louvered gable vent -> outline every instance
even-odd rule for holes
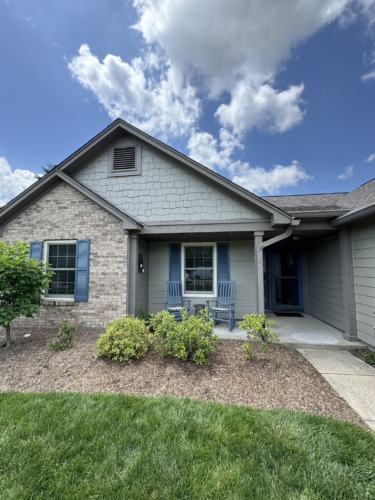
[[[121,171],[136,170],[136,149],[135,145],[130,147],[115,148],[114,150],[113,167],[113,171]]]

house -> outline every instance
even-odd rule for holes
[[[60,324],[63,320],[94,327],[102,326],[126,312],[133,314],[142,308],[155,312],[164,308],[164,280],[182,280],[185,296],[195,304],[215,297],[218,280],[229,279],[236,281],[236,318],[246,313],[272,311],[305,311],[342,330],[346,340],[359,339],[375,347],[372,313],[375,309],[375,179],[348,193],[261,197],[253,194],[118,118],[109,126],[0,210],[0,237],[9,242],[21,240],[30,242],[31,256],[50,261],[56,274],[42,301],[40,315],[27,320],[27,324],[37,326]]]

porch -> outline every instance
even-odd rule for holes
[[[344,350],[365,349],[366,345],[358,341],[349,341],[344,339],[342,331],[330,325],[307,313],[302,313],[301,317],[286,317],[277,316],[273,313],[266,313],[267,318],[275,320],[275,325],[274,329],[278,336],[281,344],[301,348],[343,349]],[[240,329],[237,322],[233,330],[230,333],[226,324],[220,324],[213,328],[220,339],[246,340],[246,332]]]

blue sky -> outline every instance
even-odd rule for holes
[[[0,0],[0,204],[4,204],[29,185],[48,163],[57,164],[119,116],[257,194],[285,194],[348,191],[374,177],[375,167],[375,0],[124,0]]]

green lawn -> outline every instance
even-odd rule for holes
[[[375,498],[375,440],[372,434],[357,426],[317,416],[278,410],[258,410],[222,404],[160,398],[148,398],[114,395],[0,393],[0,496],[1,500],[42,498],[63,499],[71,498],[126,499],[348,499]]]

